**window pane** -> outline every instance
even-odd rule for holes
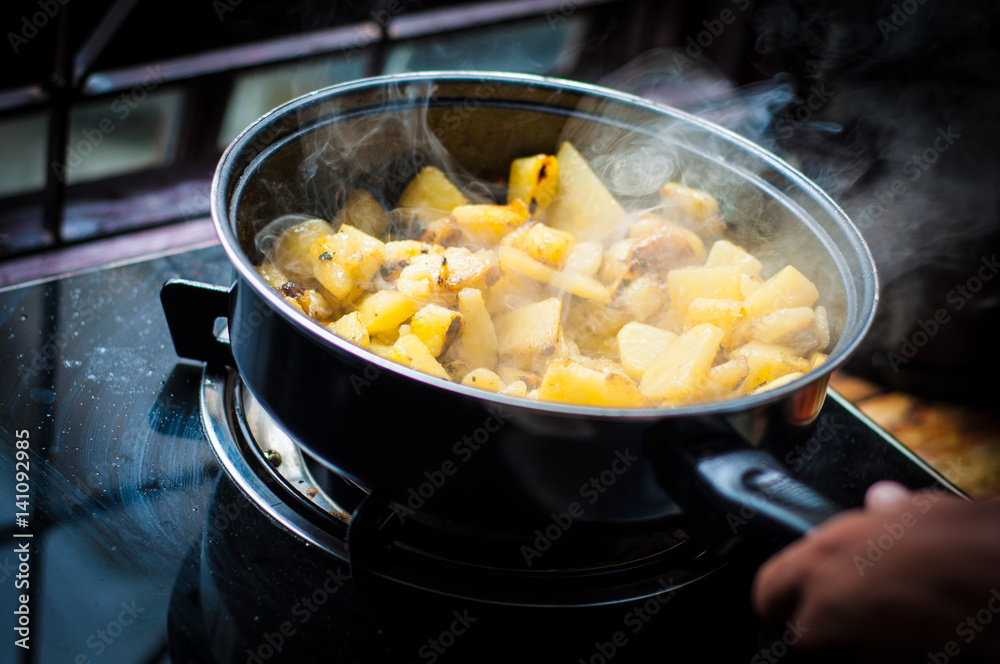
[[[40,190],[44,187],[46,176],[46,168],[47,118],[45,113],[37,113],[0,121],[0,143],[3,147],[3,157],[0,161],[0,197]]]
[[[403,42],[391,48],[383,73],[390,74],[414,71],[451,70],[504,71],[565,76],[574,69],[588,22],[586,17],[579,14],[554,24],[544,17],[524,21]]]
[[[359,78],[364,75],[364,58],[357,55],[351,58],[336,56],[310,62],[276,67],[244,73],[236,77],[218,139],[218,148],[223,149],[242,131],[265,113],[289,100],[320,88]]]
[[[169,163],[173,156],[182,113],[183,95],[180,91],[160,91],[147,94],[140,87],[141,97],[135,91],[79,104],[71,111],[70,133],[66,163],[69,184],[89,181]]]

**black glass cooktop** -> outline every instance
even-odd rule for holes
[[[502,607],[443,597],[360,574],[351,579],[348,566],[274,526],[222,473],[204,434],[198,409],[203,367],[177,359],[162,312],[158,290],[174,276],[227,285],[233,274],[220,247],[213,247],[0,291],[0,636],[0,662],[169,662],[362,661],[441,662],[477,661],[616,662],[682,659],[691,648],[710,661],[747,661],[762,651],[773,656],[793,634],[760,631],[748,607],[749,584],[755,561],[735,559],[718,572],[677,591],[611,606],[570,609]],[[846,505],[858,505],[866,485],[891,476],[915,488],[933,485],[941,479],[831,395],[822,414],[823,444],[789,446],[782,456],[800,475]]]

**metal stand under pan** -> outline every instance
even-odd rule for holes
[[[444,595],[503,605],[545,607],[593,606],[627,602],[663,594],[705,578],[727,565],[677,528],[642,534],[589,535],[556,543],[563,549],[573,547],[572,565],[557,556],[546,556],[546,564],[528,569],[521,558],[521,545],[532,546],[532,535],[499,541],[489,530],[456,532],[415,518],[400,518],[401,509],[307,456],[265,413],[232,369],[208,365],[205,369],[201,398],[202,416],[207,436],[226,473],[249,500],[273,522],[302,541],[303,546],[315,547],[336,559],[348,563],[353,577],[367,573],[411,587]]]

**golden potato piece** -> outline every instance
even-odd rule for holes
[[[424,242],[432,244],[441,248],[459,245],[462,241],[464,237],[462,230],[459,228],[453,217],[449,216],[423,223],[423,232],[418,235],[415,239]]]
[[[395,279],[403,268],[407,267],[415,257],[425,254],[443,254],[445,250],[440,246],[414,240],[397,240],[385,243],[380,270],[381,277],[388,280]]]
[[[388,228],[390,224],[390,215],[383,207],[367,190],[360,189],[353,192],[333,220],[333,227],[338,228],[345,224],[353,227],[371,236],[381,236]]]
[[[747,312],[750,318],[755,319],[780,309],[796,307],[811,307],[818,298],[819,294],[814,284],[793,266],[789,265],[785,267],[769,279],[765,281],[763,285],[745,299]]]
[[[799,372],[794,372],[792,373],[786,374],[769,382],[765,383],[759,385],[750,392],[750,394],[758,394],[778,388],[788,384],[804,376],[806,374]]]
[[[566,340],[578,346],[578,353],[593,356],[616,357],[618,353],[616,335],[621,327],[631,321],[627,313],[615,307],[603,305],[591,300],[575,300],[568,303],[564,325]]]
[[[290,282],[288,282],[276,289],[283,299],[298,310],[321,323],[326,323],[338,316],[341,310],[338,303],[329,301],[322,293],[314,289],[304,288]]]
[[[666,350],[655,359],[645,371],[640,382],[640,389],[647,398],[657,401],[662,401],[670,405],[681,405],[699,400],[706,386],[710,369],[718,351],[725,332],[713,325],[707,323],[695,327],[681,335],[668,346]]]
[[[357,310],[364,324],[370,335],[377,335],[393,331],[419,310],[419,305],[412,299],[397,291],[383,290],[368,295],[357,302]]]
[[[494,372],[484,368],[478,368],[471,371],[464,376],[461,382],[464,385],[481,388],[490,391],[495,392],[499,391],[501,383],[500,377]]]
[[[603,303],[610,302],[611,298],[610,291],[599,282],[589,277],[569,272],[559,272],[533,259],[523,252],[512,247],[501,246],[498,251],[499,265],[504,272],[513,272],[550,285],[565,291],[581,297]]]
[[[393,361],[399,361],[396,356],[396,352],[392,344],[388,344],[373,338],[370,343],[369,350],[383,358]]]
[[[479,290],[468,288],[458,292],[458,309],[464,320],[461,332],[461,357],[471,366],[491,368],[495,366],[497,362],[498,347],[496,333],[493,322],[487,310],[482,294]]]
[[[567,261],[574,247],[574,239],[571,234],[551,228],[543,224],[534,224],[522,235],[518,239],[513,246],[519,249],[532,258],[554,268],[559,268]]]
[[[500,388],[499,393],[504,395],[522,397],[526,396],[528,389],[527,385],[522,381],[518,380],[511,383],[504,385]]]
[[[277,290],[290,281],[286,274],[274,264],[270,262],[265,262],[264,264],[255,266],[255,270],[258,272],[268,285]]]
[[[558,161],[555,156],[543,154],[513,160],[511,164],[508,186],[507,201],[520,200],[532,211],[541,211],[547,208],[558,193],[559,187]]]
[[[695,251],[682,229],[674,225],[665,224],[657,231],[638,239],[630,248],[626,262],[631,272],[648,272],[665,273],[673,269],[689,266],[696,262]]]
[[[770,382],[787,374],[795,372],[806,372],[810,366],[807,360],[799,356],[791,349],[781,346],[758,341],[752,341],[730,352],[731,357],[745,357],[749,365],[749,373],[740,386],[740,392],[746,394],[762,383]]]
[[[567,141],[562,143],[557,154],[559,181],[559,193],[547,211],[545,220],[551,227],[571,233],[579,241],[602,240],[614,233],[624,215],[624,210],[572,144]]]
[[[825,350],[829,347],[831,340],[829,318],[825,306],[818,306],[815,308],[816,320],[816,329],[818,345],[816,350]]]
[[[535,372],[501,364],[497,369],[497,373],[503,383],[508,384],[520,381],[524,383],[530,389],[538,388],[541,381],[541,376]]]
[[[543,400],[603,407],[638,407],[646,405],[646,400],[634,381],[619,373],[593,370],[574,360],[560,359],[549,363],[539,388],[538,399]]]
[[[808,351],[820,348],[819,333],[816,313],[808,307],[795,307],[776,311],[766,315],[755,321],[751,326],[750,333],[753,338],[765,342],[776,344],[790,348],[800,355],[805,355]]]
[[[620,362],[627,375],[634,380],[640,381],[644,373],[654,360],[666,350],[672,342],[676,340],[678,335],[649,325],[632,321],[625,325],[618,331],[617,338]]]
[[[726,240],[718,240],[712,246],[705,263],[705,267],[718,267],[732,265],[739,267],[742,273],[751,277],[758,276],[763,268],[762,263],[744,249]]]
[[[432,221],[448,215],[455,207],[468,204],[467,200],[460,190],[437,168],[433,166],[425,166],[411,181],[404,190],[396,206],[415,213],[425,221]]]
[[[594,277],[600,269],[603,261],[603,245],[599,242],[590,241],[576,243],[566,261],[565,268],[567,272],[575,272],[581,275],[589,277]]]
[[[701,298],[727,300],[738,300],[742,298],[740,268],[733,266],[721,267],[689,267],[672,270],[667,274],[667,281],[671,307],[678,316],[685,317],[689,305],[696,299]]]
[[[428,300],[432,299],[444,290],[447,274],[445,257],[440,254],[423,254],[413,258],[407,266],[401,270],[396,282],[396,287],[400,293],[417,300]]]
[[[709,379],[714,397],[719,398],[730,396],[739,386],[749,373],[749,364],[746,358],[741,356],[714,367],[709,372]]]
[[[505,235],[522,226],[528,221],[528,211],[519,199],[507,205],[463,205],[452,209],[452,215],[458,228],[462,231],[465,243],[475,246],[492,246],[501,240]]]
[[[538,301],[545,297],[546,285],[536,280],[515,272],[509,271],[504,273],[497,263],[499,278],[482,290],[487,309],[491,313],[507,311]]]
[[[631,248],[638,240],[631,238],[627,238],[611,244],[605,252],[599,275],[600,280],[607,284],[613,284],[622,278],[628,270],[628,255]]]
[[[322,287],[341,303],[348,304],[363,292],[364,288],[343,266],[335,262],[318,258],[313,269],[314,277]],[[325,251],[322,255],[330,255]]]
[[[410,325],[410,332],[419,338],[435,358],[441,357],[461,333],[463,326],[463,317],[460,313],[435,304],[427,304],[413,315]]]
[[[759,289],[764,282],[757,277],[752,277],[744,273],[741,276],[741,292],[744,300]]]
[[[286,229],[278,238],[272,246],[269,253],[269,258],[275,266],[288,276],[288,280],[310,288],[315,283],[309,249],[317,238],[334,234],[334,229],[326,220],[314,219],[299,223]]]
[[[743,302],[736,300],[728,300],[704,298],[697,298],[689,304],[685,317],[685,328],[690,329],[702,323],[710,323],[723,330],[725,334],[722,342],[724,347],[730,347],[734,339],[744,332],[739,324],[745,319],[745,308]]]
[[[449,291],[457,292],[468,287],[480,287],[485,285],[485,281],[488,277],[487,273],[494,265],[484,252],[473,253],[465,247],[450,247],[444,250],[444,255],[446,262],[446,274],[444,286]]]
[[[392,347],[392,359],[424,373],[450,381],[450,377],[447,372],[415,334],[408,334],[400,336]]]
[[[385,245],[379,240],[349,225],[342,225],[336,234],[317,237],[309,248],[315,278],[335,297],[344,304],[350,303],[363,292],[380,268]]]
[[[614,297],[614,305],[625,311],[636,321],[644,323],[658,316],[665,307],[668,301],[667,289],[662,279],[657,274],[645,274],[630,280],[621,279],[616,286]]]
[[[554,358],[573,359],[580,360],[582,356],[579,347],[575,342],[566,337],[565,331],[561,331]]]
[[[689,187],[676,182],[671,182],[664,185],[661,189],[660,194],[664,204],[664,210],[683,224],[703,235],[718,235],[724,233],[726,229],[725,224],[719,216],[719,207],[715,198],[707,192]]]
[[[551,357],[555,353],[561,330],[560,321],[562,308],[561,301],[557,298],[552,298],[521,307],[512,311],[498,314],[495,321],[499,357],[503,362],[517,367],[528,368]]]
[[[814,369],[822,365],[828,359],[828,355],[824,353],[816,351],[813,351],[808,358],[809,368]]]
[[[704,243],[700,236],[690,229],[670,221],[660,215],[652,213],[644,213],[629,227],[628,238],[641,239],[656,234],[666,232],[679,234],[688,242],[695,259],[699,262],[704,262],[706,258],[706,252]]]
[[[360,312],[355,311],[341,317],[335,322],[326,325],[326,328],[338,336],[362,348],[368,348],[370,345],[370,336]]]

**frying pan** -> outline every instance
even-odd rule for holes
[[[518,535],[544,531],[551,525],[624,531],[656,528],[708,505],[718,514],[739,513],[794,537],[840,509],[801,482],[764,450],[767,440],[809,437],[823,402],[830,374],[847,360],[868,329],[876,308],[877,278],[871,254],[850,219],[816,186],[777,157],[725,129],[679,111],[607,89],[556,79],[500,73],[433,72],[366,79],[322,89],[276,108],[245,130],[223,154],[212,187],[212,212],[219,238],[237,274],[232,288],[216,288],[179,281],[165,285],[162,298],[179,356],[233,365],[263,408],[313,457],[381,497],[403,518],[417,519],[439,527]],[[791,262],[816,284],[830,316],[832,339],[827,362],[791,385],[725,402],[675,408],[615,409],[533,401],[495,394],[430,377],[351,345],[291,308],[253,270],[263,257],[256,236],[272,221],[289,213],[332,219],[352,189],[367,187],[390,208],[410,178],[425,164],[436,164],[451,173],[474,195],[489,197],[491,183],[504,181],[512,158],[555,151],[563,139],[572,140],[628,210],[649,206],[659,185],[673,178],[718,196],[731,238],[759,257],[771,273]],[[228,320],[228,343],[210,332],[218,316]]]

